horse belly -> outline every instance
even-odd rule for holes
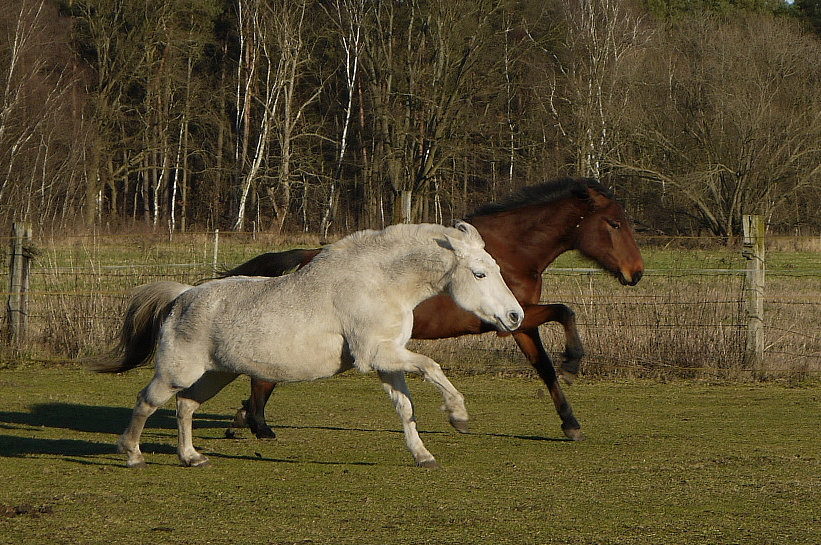
[[[253,347],[245,347],[233,358],[239,366],[239,372],[270,382],[296,382],[309,381],[332,376],[351,368],[350,358],[345,355],[344,341],[340,335],[314,335],[309,338],[304,338],[296,333],[292,335],[277,335],[269,341]]]

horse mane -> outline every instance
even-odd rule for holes
[[[426,240],[434,236],[442,236],[446,233],[455,234],[459,231],[437,224],[395,224],[380,230],[363,230],[353,233],[328,247],[345,248],[362,244],[370,245],[374,243],[392,247],[394,241]]]
[[[523,187],[500,200],[480,207],[466,217],[469,222],[472,217],[492,215],[511,211],[528,206],[535,206],[547,204],[563,199],[572,197],[590,201],[589,188],[612,200],[613,196],[612,191],[593,178],[578,178],[564,177],[535,185]]]

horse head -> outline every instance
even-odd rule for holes
[[[643,276],[644,262],[635,240],[632,226],[625,213],[623,206],[609,195],[599,191],[597,187],[588,186],[590,210],[578,221],[575,246],[582,254],[592,259],[614,275],[624,285],[636,285]]]
[[[455,256],[455,264],[452,270],[448,290],[449,294],[460,307],[474,314],[484,321],[503,331],[513,331],[521,325],[524,317],[524,311],[504,281],[497,263],[484,249],[484,241],[475,227],[468,223],[459,221],[451,232],[445,235],[446,242],[441,245],[452,250]]]

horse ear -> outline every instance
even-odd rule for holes
[[[454,225],[456,229],[462,232],[466,235],[465,240],[475,246],[480,248],[484,248],[485,244],[478,230],[471,224],[461,220],[457,220]]]
[[[460,255],[464,253],[465,246],[464,242],[458,239],[447,234],[444,234],[444,239],[436,239],[436,243],[441,247],[452,251],[458,255]]]

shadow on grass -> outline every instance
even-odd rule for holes
[[[273,426],[275,431],[284,429],[297,430],[321,430],[336,431],[390,433],[401,434],[405,433],[400,429],[372,429],[348,427],[324,426],[309,426],[282,425],[278,426]],[[491,437],[532,441],[559,442],[574,442],[566,437],[548,437],[536,435],[525,435],[479,432],[471,431],[464,435],[470,435],[482,437]],[[459,435],[454,431],[427,431],[421,429],[417,431],[421,435],[445,435],[454,434]],[[249,437],[253,437],[249,430]]]
[[[131,409],[122,407],[94,406],[62,403],[35,404],[29,412],[0,412],[0,430],[23,430],[36,434],[39,428],[55,428],[87,433],[121,434],[131,418]],[[65,457],[95,456],[116,454],[116,443],[79,439],[62,439],[0,434],[0,457],[24,457],[30,455],[46,455]],[[217,458],[285,463],[313,463],[325,465],[375,465],[367,462],[337,462],[294,460],[264,457],[260,455],[235,455],[211,452],[207,455]],[[281,425],[277,429],[403,434],[401,429],[375,429],[358,427]],[[231,419],[225,414],[197,413],[195,420],[195,428],[227,428]],[[159,409],[149,420],[151,429],[176,429],[176,419],[174,409]],[[569,439],[542,436],[470,432],[471,435],[533,441],[563,442]],[[176,443],[145,443],[141,445],[144,452],[159,454],[176,454]],[[419,431],[423,435],[448,435],[447,431]],[[256,441],[248,431],[249,441]],[[99,463],[110,464],[110,459]]]
[[[95,433],[121,433],[127,425],[131,416],[132,408],[83,405],[63,403],[34,404],[29,412],[0,412],[0,429],[17,425],[66,429],[75,431]],[[231,419],[227,414],[195,413],[194,428],[214,428],[227,427]],[[176,418],[174,409],[160,409],[150,417],[150,427],[176,429]]]

